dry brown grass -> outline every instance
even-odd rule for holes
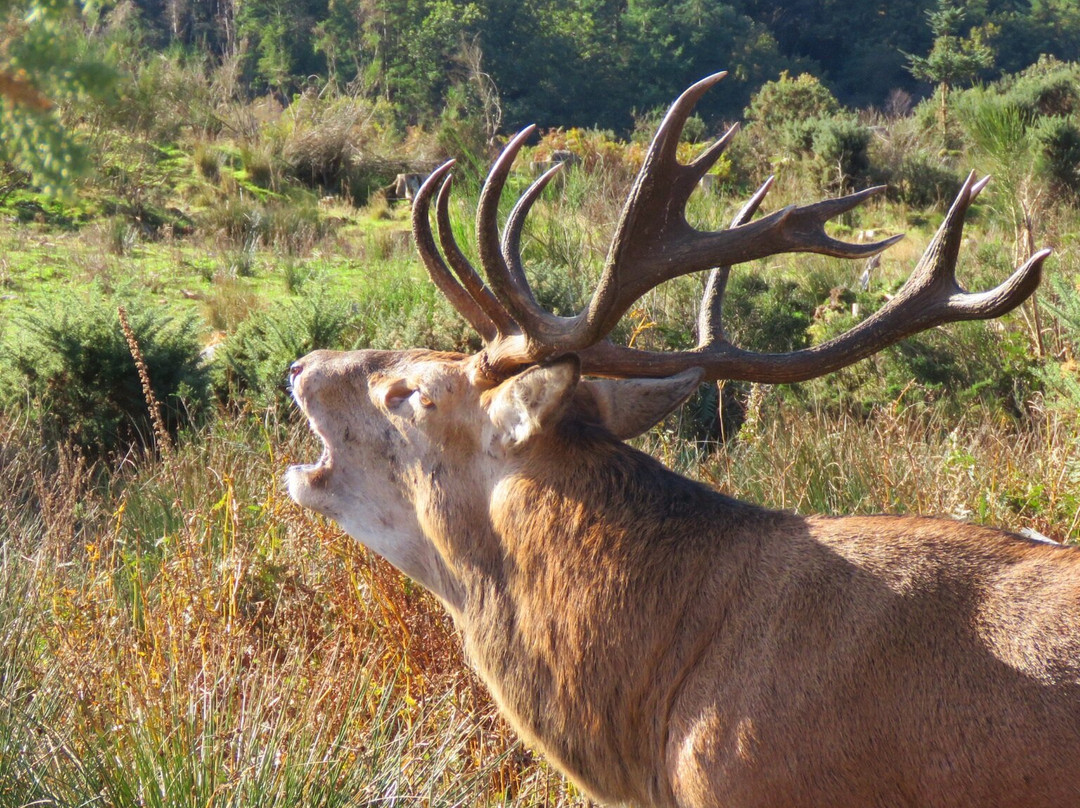
[[[439,805],[518,797],[524,805],[565,804],[566,786],[522,750],[463,661],[455,630],[437,603],[386,564],[361,550],[334,527],[299,511],[281,492],[279,475],[300,446],[280,428],[261,431],[257,423],[231,423],[177,448],[172,464],[143,460],[141,467],[107,475],[71,454],[29,456],[27,426],[4,421],[7,438],[0,447],[16,479],[6,486],[0,621],[5,646],[0,694],[7,716],[0,730],[0,802],[45,800],[73,804],[95,796],[105,805],[167,804],[190,792],[203,804],[303,804],[361,804],[393,794]]]

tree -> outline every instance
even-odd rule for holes
[[[943,146],[947,148],[949,143],[948,120],[948,100],[950,88],[961,82],[969,82],[975,78],[979,71],[990,67],[993,62],[993,52],[985,42],[980,31],[976,29],[971,30],[967,37],[961,37],[958,32],[965,18],[965,9],[957,4],[957,0],[939,0],[937,8],[926,12],[934,40],[930,53],[925,58],[906,53],[909,71],[918,79],[937,84],[940,99],[939,116]]]
[[[310,75],[321,73],[326,68],[321,54],[316,51],[314,41],[316,24],[327,16],[327,0],[247,0],[239,5],[236,23],[238,39],[248,39],[249,45],[247,69],[255,84],[273,90],[285,98],[302,85],[303,79]]]

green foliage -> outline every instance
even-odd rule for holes
[[[6,372],[0,379],[0,398],[5,406],[25,410],[39,421],[45,439],[52,444],[73,443],[92,455],[109,454],[152,442],[152,432],[147,404],[131,351],[120,328],[115,302],[100,294],[93,296],[70,296],[24,315],[8,334],[3,350]],[[178,317],[151,305],[129,304],[131,325],[146,363],[155,396],[160,403],[167,428],[174,431],[204,411],[208,402],[209,375],[200,353],[201,326],[195,317]]]
[[[768,130],[779,131],[803,121],[832,116],[840,111],[840,104],[824,84],[816,77],[805,72],[793,78],[784,70],[776,80],[767,82],[753,95],[744,113],[750,121],[757,122]],[[793,142],[802,143],[797,136]]]
[[[815,304],[808,289],[792,281],[780,279],[768,280],[750,271],[732,273],[725,296],[725,326],[734,343],[745,349],[757,352],[784,352],[801,349],[808,344],[807,330]]]
[[[902,401],[906,404],[937,402],[954,417],[960,417],[967,407],[977,406],[1015,417],[1023,415],[1028,399],[1038,387],[1037,361],[1029,352],[1026,337],[1014,331],[996,333],[984,323],[958,323],[949,325],[947,332],[937,331],[915,335],[861,362],[825,377],[792,387],[794,394],[803,401],[808,395],[820,404],[865,414],[883,403]],[[852,314],[851,303],[858,303],[862,316],[867,316],[883,302],[873,294],[847,292],[849,303],[820,307],[809,330],[816,344],[835,337],[857,324],[860,318]]]
[[[1067,62],[1042,55],[1037,62],[1014,74],[1006,74],[996,85],[997,89],[1008,98],[1009,102],[1023,109],[1033,116],[1068,116],[1080,113],[1080,64]]]
[[[813,129],[813,152],[825,173],[824,186],[841,191],[848,191],[864,185],[870,169],[869,148],[872,136],[868,127],[862,124],[855,117],[838,116],[818,120]]]
[[[1034,135],[1037,145],[1037,170],[1047,178],[1058,193],[1075,196],[1080,193],[1080,116],[1065,117],[1056,115],[1044,118],[1037,123]]]
[[[328,0],[249,0],[237,6],[236,23],[238,36],[249,41],[249,48],[246,53],[246,70],[257,87],[276,91],[286,97],[301,86],[307,76],[323,71],[325,65],[313,45],[314,27],[327,14]]]
[[[771,0],[736,0],[732,4],[736,9],[768,27],[778,44],[781,53],[791,59],[802,59],[841,96],[845,103],[855,105],[881,104],[889,91],[898,87],[913,91],[911,79],[904,69],[901,51],[920,52],[930,45],[928,31],[913,23],[928,6],[931,0],[891,0],[887,3],[867,3],[845,0],[805,0],[778,3]]]
[[[959,190],[963,178],[948,156],[942,154],[937,146],[931,144],[926,136],[927,131],[916,117],[892,122],[887,128],[885,137],[872,139],[870,148],[873,182],[887,185],[888,197],[918,209],[923,209],[935,206],[941,207],[951,201]]]
[[[955,0],[938,0],[936,8],[926,12],[930,28],[935,38],[930,52],[925,58],[908,54],[909,70],[918,79],[947,87],[973,80],[978,73],[992,64],[993,52],[984,41],[981,32],[972,29],[966,37],[960,36],[960,30],[966,16],[965,8]]]
[[[283,174],[325,194],[345,195],[358,205],[364,205],[372,193],[392,183],[396,174],[410,171],[410,164],[393,152],[401,146],[390,137],[387,106],[357,97],[328,93],[324,98],[306,97],[296,101],[269,134],[273,151],[279,156]],[[418,151],[422,152],[422,144],[418,144]]]
[[[972,29],[966,38],[960,36],[960,29],[967,12],[956,0],[938,0],[936,9],[925,12],[934,36],[933,44],[928,56],[923,57],[907,54],[908,68],[915,78],[938,85],[941,135],[943,148],[951,148],[948,117],[949,93],[952,86],[973,81],[980,71],[990,67],[993,61],[993,52],[985,42],[981,31]]]
[[[304,254],[319,240],[330,232],[331,224],[322,217],[314,200],[308,195],[296,194],[293,199],[272,199],[262,202],[247,196],[228,197],[204,211],[200,219],[201,225],[210,233],[216,233],[228,248],[252,255],[257,247],[274,247],[291,255]]]
[[[1013,130],[1022,128],[1023,132],[1014,132],[1012,140],[1021,145],[1021,160],[1031,164],[1031,169],[1049,182],[1053,191],[1059,194],[1074,195],[1080,190],[1080,77],[1080,64],[1063,62],[1044,57],[1018,74],[1007,76],[987,90],[985,95],[973,92],[968,104],[1009,107],[1013,112]]]
[[[844,110],[830,91],[816,78],[806,73],[793,78],[785,72],[776,80],[765,84],[752,98],[745,112],[752,124],[749,136],[754,140],[758,160],[774,160],[782,155],[802,160],[818,188],[832,192],[846,190],[865,184],[870,168],[871,131],[852,114]]]
[[[331,297],[323,288],[310,292],[306,297],[251,314],[215,353],[215,386],[221,399],[249,399],[264,407],[287,402],[286,372],[294,361],[312,350],[323,348],[354,348],[360,333],[360,325],[356,311],[345,301]]]
[[[968,91],[957,101],[966,136],[995,175],[1005,194],[1013,199],[1039,199],[1032,186],[1034,182],[1045,183],[1055,195],[1073,198],[1080,188],[1080,93],[1075,83],[1080,77],[1080,66],[1045,60],[1019,75],[1009,77],[997,84]]]

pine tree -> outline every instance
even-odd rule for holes
[[[990,67],[993,63],[993,52],[983,40],[979,30],[971,30],[966,38],[958,35],[965,16],[965,9],[955,0],[938,0],[937,8],[926,12],[934,40],[930,53],[924,57],[907,54],[909,72],[918,79],[937,84],[939,96],[939,117],[943,147],[948,148],[949,141],[948,120],[948,102],[950,89],[958,83],[969,82],[975,78],[979,71]]]

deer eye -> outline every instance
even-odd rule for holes
[[[418,391],[418,400],[420,404],[423,408],[433,408],[435,403],[423,390]]]

